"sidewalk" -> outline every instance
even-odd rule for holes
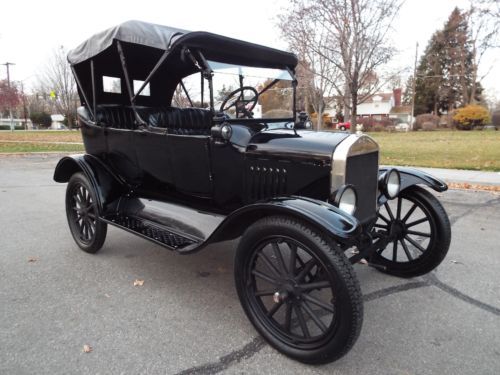
[[[474,185],[487,185],[500,186],[500,172],[475,171],[471,170],[465,170],[445,169],[435,168],[413,167],[426,172],[449,183],[468,183]]]

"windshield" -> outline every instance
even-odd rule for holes
[[[292,84],[293,78],[287,70],[244,66],[222,63],[208,60],[208,64],[213,72],[213,84],[214,106],[216,111],[221,109],[231,118],[278,119],[293,119],[293,88]],[[203,101],[201,95],[200,73],[197,73],[183,79],[183,83],[186,88],[193,103],[201,103],[208,104],[208,86],[205,82]]]

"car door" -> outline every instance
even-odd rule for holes
[[[210,137],[207,135],[187,135],[169,134],[167,137],[173,175],[176,189],[180,192],[203,197],[211,197],[212,193],[212,176],[210,166]]]

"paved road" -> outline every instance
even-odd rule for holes
[[[114,228],[110,228],[105,246],[98,255],[90,255],[76,249],[67,228],[63,204],[65,186],[53,183],[51,177],[56,158],[0,158],[0,360],[0,374],[118,374],[235,373],[284,374],[499,374],[500,369],[500,195],[485,192],[451,191],[439,195],[451,217],[453,225],[453,241],[449,255],[437,271],[425,277],[407,280],[390,277],[365,266],[356,265],[365,298],[365,321],[360,338],[351,352],[339,361],[325,366],[306,366],[280,355],[261,340],[245,317],[235,293],[232,275],[233,252],[231,243],[218,244],[192,256],[181,256]],[[82,353],[84,343],[93,347],[92,353]],[[132,286],[135,279],[144,280],[144,286]]]

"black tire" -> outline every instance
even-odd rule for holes
[[[358,281],[351,265],[335,242],[304,223],[293,218],[281,216],[274,216],[261,219],[248,228],[242,237],[235,258],[235,282],[239,298],[245,313],[256,329],[273,347],[288,356],[302,362],[318,364],[332,362],[347,353],[357,340],[362,326],[363,316],[363,301]]]
[[[440,264],[447,254],[451,240],[451,227],[448,216],[443,207],[436,197],[422,187],[413,186],[402,191],[399,197],[394,199],[393,208],[387,205],[379,211],[379,218],[375,226],[374,230],[393,233],[395,240],[389,243],[387,247],[374,253],[370,259],[370,262],[386,267],[379,269],[383,272],[393,275],[406,278],[423,275],[433,270]]]
[[[103,245],[106,238],[107,230],[107,224],[99,219],[96,194],[87,177],[83,173],[79,172],[72,175],[68,183],[66,193],[66,213],[70,231],[77,245],[84,251],[90,253],[96,253]]]

